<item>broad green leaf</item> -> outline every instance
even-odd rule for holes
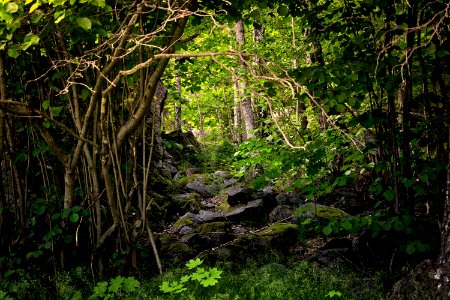
[[[15,2],[9,2],[6,6],[6,11],[9,13],[13,13],[17,12],[19,7],[18,6]]]
[[[278,7],[278,10],[277,11],[280,16],[287,16],[289,13],[289,9],[286,5],[282,4]]]
[[[193,269],[202,264],[203,262],[200,258],[196,258],[195,260],[192,259],[187,262],[189,263],[186,263],[186,267],[189,269]]]
[[[57,107],[52,107],[49,109],[51,114],[54,116],[56,116],[56,117],[60,116],[61,113],[64,107],[63,106],[59,106]]]
[[[352,224],[348,221],[350,220],[346,220],[341,224],[342,228],[343,228],[348,231],[349,230],[352,228]]]
[[[96,6],[101,8],[105,7],[105,0],[91,0],[91,3]]]
[[[336,106],[335,104],[334,110],[335,108],[336,112],[340,113],[344,112],[345,108],[346,107],[342,104],[337,104]]]
[[[31,21],[33,24],[37,24],[44,16],[45,15],[42,11],[42,10],[37,9],[39,10],[37,10],[33,13],[31,17]]]
[[[69,216],[71,217],[69,218],[71,222],[75,223],[79,221],[80,218],[78,214],[77,213],[73,213]]]
[[[123,285],[122,287],[125,293],[130,293],[135,291],[139,288],[140,284],[138,280],[137,280],[133,277],[128,277],[124,279]]]
[[[410,242],[410,244],[409,242],[406,248],[406,253],[410,255],[416,252],[415,242],[414,244],[414,242]]]
[[[393,200],[395,195],[393,190],[391,189],[386,190],[383,194],[383,196],[384,196],[386,200],[391,201]]]
[[[16,58],[20,55],[20,52],[17,50],[13,48],[9,48],[11,49],[8,49],[7,53],[9,57]]]
[[[333,231],[331,226],[327,225],[327,226],[323,228],[323,233],[328,236],[329,235],[333,232],[331,231]]]
[[[45,111],[46,110],[49,108],[50,104],[50,100],[45,100],[44,102],[43,100],[42,107]]]
[[[92,25],[91,20],[89,18],[85,17],[80,17],[82,18],[78,18],[77,21],[78,26],[79,26],[85,30],[90,30]]]

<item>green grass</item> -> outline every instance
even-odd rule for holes
[[[177,295],[170,295],[162,293],[159,288],[163,281],[176,281],[189,272],[184,268],[167,271],[164,275],[148,279],[136,277],[141,283],[138,291],[120,298],[121,299],[243,299],[273,300],[278,299],[288,300],[293,299],[383,299],[383,285],[379,276],[364,277],[348,269],[337,267],[333,268],[302,262],[295,266],[289,267],[276,263],[269,263],[261,266],[253,262],[247,264],[238,270],[231,263],[215,266],[223,271],[222,275],[217,284],[211,287],[203,287],[195,282],[186,283],[187,290]],[[93,287],[86,284],[87,279],[80,283],[79,274],[72,272],[59,274],[52,279],[45,276],[32,276],[28,274],[22,274],[21,278],[17,278],[13,281],[4,280],[0,285],[0,291],[5,292],[14,299],[86,299],[93,291]],[[330,293],[338,292],[343,296],[331,298],[326,297]]]
[[[142,282],[140,292],[131,299],[256,299],[261,300],[268,299],[328,299],[327,294],[332,291],[340,292],[342,296],[334,299],[382,299],[383,290],[380,282],[373,277],[365,278],[351,271],[340,268],[326,268],[318,265],[304,262],[293,268],[287,268],[282,265],[275,263],[268,264],[261,267],[251,264],[237,272],[233,272],[225,267],[218,285],[206,288],[194,283],[187,285],[188,290],[178,295],[164,295],[159,290],[159,286],[163,280],[168,281],[178,280],[183,273],[179,270],[172,271],[163,276],[147,282]]]

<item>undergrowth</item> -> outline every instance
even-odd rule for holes
[[[291,268],[278,263],[269,263],[262,266],[254,262],[247,263],[244,267],[237,270],[235,265],[228,263],[218,266],[223,272],[214,286],[192,285],[181,293],[168,295],[159,290],[162,283],[175,281],[186,274],[186,270],[181,268],[167,271],[164,275],[148,279],[136,277],[139,281],[135,286],[140,286],[129,293],[124,292],[118,297],[108,297],[118,299],[251,299],[266,300],[281,299],[285,300],[297,299],[383,299],[383,291],[381,276],[373,276],[363,277],[349,269],[338,267],[327,267],[304,261]],[[58,275],[52,278],[41,276],[34,277],[29,274],[25,274],[21,277],[16,277],[14,281],[3,280],[0,285],[0,292],[12,299],[86,299],[96,295],[93,285],[89,286],[75,285],[76,277],[72,281],[65,272],[64,276]],[[115,279],[112,279],[108,282],[112,285]],[[51,283],[52,279],[56,282]]]

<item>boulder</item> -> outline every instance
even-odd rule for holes
[[[251,201],[244,205],[233,207],[233,210],[225,214],[226,219],[233,223],[246,224],[259,224],[261,225],[266,223],[268,217],[264,213],[264,208],[262,199],[256,199],[258,200]]]
[[[252,200],[251,194],[251,190],[246,188],[238,187],[230,187],[227,191],[227,201],[230,206],[234,206],[247,203]]]
[[[288,191],[290,192],[284,192],[279,194],[275,196],[278,205],[284,205],[299,206],[305,204],[306,200],[306,198],[301,194],[297,192],[293,191]]]
[[[279,205],[273,209],[269,214],[269,222],[272,223],[282,221],[294,223],[297,221],[298,217],[293,216],[293,212],[294,210],[291,206],[285,205]]]

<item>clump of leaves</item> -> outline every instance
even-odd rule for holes
[[[136,292],[139,287],[139,281],[132,277],[125,277],[117,276],[108,282],[104,281],[98,283],[94,289],[94,293],[88,298],[89,300],[106,299],[121,299],[126,294],[130,294]]]
[[[186,290],[185,284],[190,281],[196,281],[200,283],[203,287],[213,286],[218,283],[222,271],[215,268],[208,269],[198,267],[204,262],[198,258],[197,259],[186,262],[186,267],[194,273],[188,275],[182,276],[180,280],[171,282],[164,281],[160,286],[160,290],[165,293],[176,294],[181,293]]]

